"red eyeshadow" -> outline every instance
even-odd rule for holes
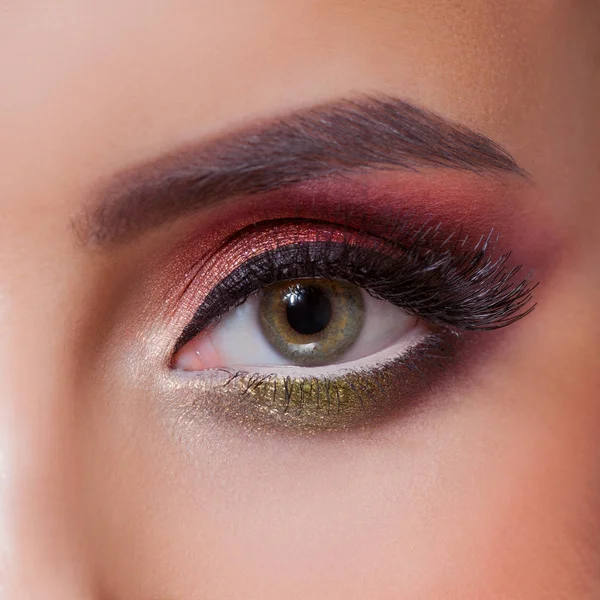
[[[283,246],[309,242],[336,242],[375,248],[384,252],[386,244],[377,238],[338,225],[302,220],[279,221],[275,220],[248,227],[227,240],[223,246],[198,266],[197,272],[193,274],[194,282],[190,291],[195,303],[201,302],[203,297],[218,283],[251,258]]]
[[[518,249],[521,261],[539,263],[540,254],[547,255],[549,247],[556,248],[556,228],[547,215],[541,214],[539,193],[533,184],[516,177],[507,180],[480,176],[473,173],[433,171],[429,173],[371,173],[344,178],[338,177],[296,185],[262,195],[233,199],[205,213],[200,226],[191,230],[190,244],[197,255],[199,247],[216,246],[219,241],[252,224],[267,220],[297,218],[321,220],[361,231],[368,224],[367,233],[391,239],[402,229],[403,221],[409,221],[412,228],[442,225],[445,231],[459,233],[474,242],[482,236],[487,236],[492,229],[500,233],[500,249]]]
[[[516,177],[510,179],[485,177],[470,173],[437,170],[425,173],[371,173],[344,178],[338,177],[297,185],[262,195],[233,199],[186,222],[187,234],[183,233],[185,241],[169,251],[166,257],[163,284],[174,290],[175,296],[188,298],[191,310],[223,276],[232,271],[235,264],[258,249],[272,249],[301,236],[303,241],[310,241],[311,237],[340,229],[346,237],[349,230],[357,231],[357,239],[381,238],[397,245],[409,247],[411,237],[420,229],[440,227],[439,243],[451,235],[464,240],[472,249],[482,237],[498,232],[499,240],[494,254],[512,253],[507,266],[522,264],[526,271],[533,270],[535,279],[545,278],[547,265],[557,264],[558,238],[552,225],[538,210],[541,203],[535,186]],[[234,251],[229,247],[226,256],[218,250],[242,232],[251,236]],[[272,226],[278,220],[277,229],[268,234],[260,233],[268,223]],[[304,225],[297,223],[290,229],[290,220],[306,221]]]

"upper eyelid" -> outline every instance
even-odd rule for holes
[[[473,248],[463,249],[452,267],[465,269],[464,289],[460,290],[465,307],[458,305],[452,318],[436,316],[434,300],[427,300],[432,322],[438,320],[440,324],[451,324],[460,325],[465,329],[493,329],[506,326],[525,316],[536,307],[532,303],[532,294],[536,284],[531,283],[528,275],[520,281],[511,282],[521,268],[519,264],[509,269],[506,265],[509,253],[494,259],[491,255],[486,253],[486,242],[480,243]],[[234,303],[222,304],[222,294],[218,297],[219,305],[211,305],[211,294],[219,296],[219,285],[224,284],[225,280],[216,285],[198,309],[192,320],[184,330],[176,343],[175,352],[205,327],[233,307]],[[420,266],[413,255],[408,258],[414,262],[411,268],[406,261],[411,252],[406,250],[398,254],[403,256],[405,268],[413,271],[417,278]],[[252,282],[255,287],[244,292],[240,289],[237,304],[241,303],[250,294],[260,289],[260,281]],[[299,276],[335,276],[334,270],[327,273],[325,269],[320,273],[313,271]],[[478,284],[476,279],[468,280],[473,269],[480,274],[485,273],[485,277]],[[266,252],[254,258],[258,260],[270,260],[272,253]],[[348,273],[347,280],[360,285],[359,279]],[[488,298],[483,295],[482,283],[488,286]],[[300,262],[310,262],[307,256],[296,256]],[[432,254],[430,258],[433,262],[440,259],[440,254]],[[476,305],[466,305],[470,297],[477,301]],[[447,250],[444,255],[451,261],[454,255]],[[413,314],[424,316],[413,304]],[[398,301],[396,305],[406,309],[411,307]],[[461,241],[457,239],[454,250],[461,247]],[[305,244],[301,246],[306,253],[311,244]],[[369,259],[363,248],[361,259]],[[289,274],[290,279],[298,277],[298,272]],[[496,303],[495,312],[490,307],[492,300]],[[288,251],[284,247],[275,249],[276,252]],[[411,291],[400,291],[408,298]],[[470,285],[473,291],[471,295],[467,294]],[[248,267],[249,260],[240,267]],[[440,263],[437,268],[442,269],[444,264]],[[429,275],[435,274],[435,270],[430,270]],[[448,311],[450,307],[443,306]]]
[[[240,271],[240,267],[248,268],[249,259],[239,266],[226,277],[218,282],[207,294],[193,319],[186,327],[176,342],[174,353],[182,347],[184,343],[193,337],[190,332],[193,329],[201,330],[203,325],[198,323],[198,314],[210,299],[210,295],[223,285],[225,280]],[[234,304],[223,305],[219,302],[218,314],[204,319],[204,325],[208,326],[222,314],[236,305]],[[378,240],[372,237],[372,241],[378,242],[377,247],[382,248],[386,246],[391,248],[392,246],[397,252],[400,248],[400,246],[388,243],[384,240]],[[237,299],[237,304],[241,303],[250,295],[261,288],[257,287]],[[263,260],[272,254],[269,252],[264,252],[252,257],[255,259]],[[249,231],[244,232],[238,232],[228,241],[230,242],[244,235],[249,236]],[[344,236],[356,234],[360,236],[360,232],[355,232],[349,229],[345,229]],[[331,244],[333,239],[322,238],[319,243],[324,244]],[[305,250],[309,247],[305,240],[295,246],[300,246]],[[277,250],[280,252],[293,245],[281,245]],[[227,241],[222,244],[221,249],[227,246]],[[294,278],[294,274],[290,274],[289,277]]]

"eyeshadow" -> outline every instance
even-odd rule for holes
[[[408,177],[377,176],[380,185],[372,186],[373,177],[311,182],[226,205],[177,249],[179,267],[170,274],[177,313],[188,315],[172,345],[169,376],[179,391],[191,400],[190,412],[199,411],[221,423],[263,432],[280,430],[310,434],[367,427],[426,406],[447,385],[454,385],[458,374],[477,362],[498,337],[482,331],[507,326],[533,311],[534,279],[516,258],[535,256],[519,246],[516,254],[509,249],[525,221],[514,227],[508,219],[516,214],[512,204],[501,200],[518,197],[524,188],[507,186],[471,174],[465,187],[465,175],[440,178]],[[173,369],[173,356],[195,336],[219,326],[219,319],[265,286],[290,279],[314,277],[343,280],[363,288],[377,298],[388,301],[430,325],[430,333],[403,354],[360,368],[348,368],[342,363],[328,376],[285,371],[215,369],[211,371],[183,372]],[[499,226],[503,233],[499,241],[495,229]]]
[[[363,370],[342,369],[327,377],[288,375],[280,373],[252,373],[223,369],[205,372],[187,378],[187,382],[197,399],[191,409],[209,413],[213,419],[226,427],[234,425],[253,432],[267,432],[282,431],[288,434],[313,435],[374,426],[400,414],[406,415],[422,407],[438,380],[446,374],[463,342],[455,332],[438,330],[422,340],[401,356],[392,357],[384,362]]]
[[[507,259],[507,266],[527,265],[545,276],[559,262],[560,244],[554,226],[538,208],[542,201],[535,185],[518,180],[499,180],[470,173],[448,172],[443,174],[433,173],[371,173],[342,178],[331,178],[283,188],[268,194],[236,199],[202,215],[202,220],[192,219],[179,228],[180,243],[164,252],[160,260],[164,265],[159,286],[168,290],[168,297],[161,300],[171,303],[192,314],[211,289],[240,263],[222,253],[220,249],[243,231],[253,231],[254,240],[245,241],[243,250],[253,254],[252,243],[259,245],[258,232],[264,222],[307,221],[316,219],[332,228],[352,229],[402,245],[401,235],[406,237],[404,245],[409,246],[412,232],[441,225],[443,234],[468,237],[470,245],[493,229],[503,232],[496,249],[503,254],[513,249],[515,254]],[[267,242],[272,247],[281,241]]]
[[[284,368],[272,373],[231,370],[227,368],[195,372],[194,376],[180,375],[199,398],[193,405],[202,407],[219,419],[260,430],[282,429],[304,433],[350,429],[380,422],[391,415],[421,406],[444,375],[452,375],[450,364],[472,335],[464,332],[506,327],[533,311],[532,293],[535,286],[527,276],[519,277],[519,267],[511,268],[506,265],[506,256],[494,257],[492,237],[485,238],[471,245],[436,228],[416,230],[406,226],[412,237],[405,236],[407,247],[395,245],[376,237],[318,222],[290,220],[283,222],[266,222],[238,233],[200,267],[198,276],[209,291],[196,303],[197,310],[175,344],[174,355],[195,336],[217,325],[220,317],[244,302],[250,295],[275,282],[305,278],[341,279],[366,290],[377,298],[387,301],[429,324],[429,333],[403,353],[383,362],[354,369],[340,364],[334,374],[316,375],[309,369],[289,376]]]

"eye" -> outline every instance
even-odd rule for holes
[[[415,406],[432,394],[442,376],[453,373],[451,366],[464,356],[463,338],[473,332],[507,327],[532,311],[532,283],[515,277],[521,267],[507,267],[510,254],[492,257],[485,242],[469,247],[465,239],[441,237],[438,227],[426,234],[418,233],[399,243],[318,222],[270,222],[236,233],[197,269],[184,304],[198,308],[175,344],[171,364],[180,386],[188,386],[196,392],[197,402],[217,418],[264,431],[275,428],[312,433],[372,424],[395,412]]]
[[[426,327],[414,317],[387,301],[374,298],[358,286],[346,282],[319,278],[305,278],[280,282],[267,286],[230,311],[214,328],[190,341],[176,354],[174,364],[176,368],[191,371],[232,367],[239,368],[289,366],[310,367],[332,365],[343,366],[403,343],[407,345],[415,340],[417,331],[426,332]]]

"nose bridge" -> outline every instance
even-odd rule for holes
[[[17,295],[11,296],[0,282],[0,600],[19,600],[91,598],[84,588],[85,579],[82,541],[79,536],[77,490],[77,457],[72,409],[65,378],[58,367],[60,357],[53,353],[48,330],[39,329],[26,305],[19,303]],[[31,334],[38,329],[39,337]]]

